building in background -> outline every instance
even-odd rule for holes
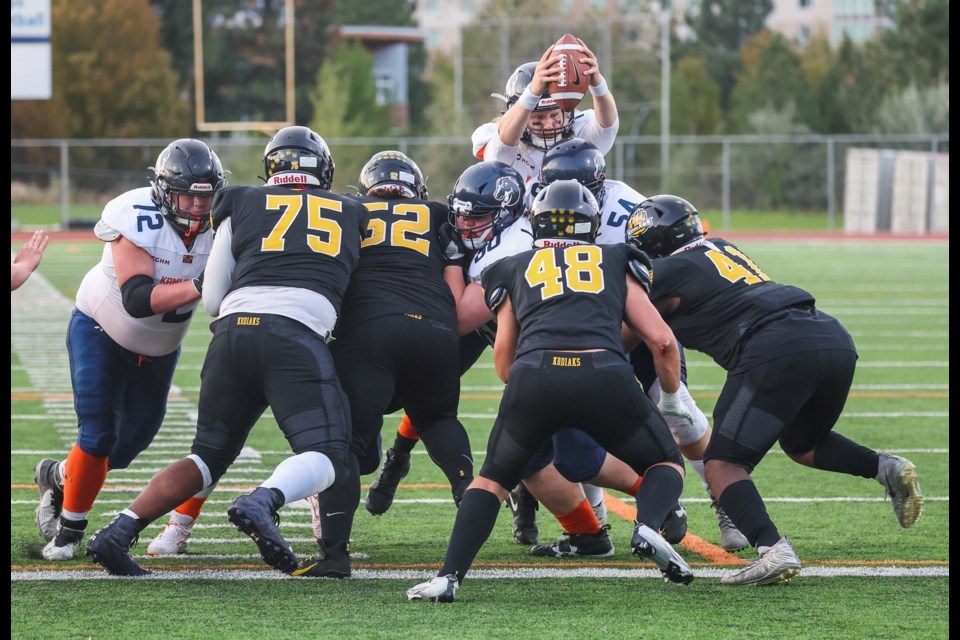
[[[827,33],[832,46],[838,45],[845,33],[854,42],[862,41],[893,25],[892,20],[878,9],[875,0],[773,0],[773,9],[767,19],[767,27],[799,45],[805,45],[815,33]],[[423,32],[425,45],[428,51],[450,55],[460,45],[461,29],[475,19],[489,20],[482,14],[486,0],[417,0],[414,16]],[[661,4],[661,0],[558,0],[559,10],[572,16],[622,16]],[[681,16],[685,11],[698,12],[706,2],[702,0],[663,0],[672,3],[675,16]],[[689,31],[681,22],[676,34],[683,39]]]
[[[409,121],[409,97],[408,88],[409,66],[409,44],[424,41],[424,32],[418,28],[356,25],[350,25],[337,28],[337,35],[344,40],[357,40],[373,57],[373,72],[377,93],[377,104],[388,105],[391,112],[391,124],[401,129],[407,128]]]

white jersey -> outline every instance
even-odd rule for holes
[[[76,306],[78,310],[94,319],[110,338],[126,349],[141,355],[155,357],[166,355],[176,350],[184,338],[199,300],[172,311],[143,318],[132,318],[124,308],[114,265],[111,242],[121,236],[148,253],[153,259],[155,267],[154,284],[173,284],[198,277],[203,273],[213,241],[213,233],[200,233],[188,251],[179,235],[152,201],[150,186],[126,192],[107,203],[95,228],[97,236],[106,242],[100,262],[86,274],[77,293]]]
[[[476,252],[468,265],[467,274],[470,281],[479,283],[483,270],[500,260],[531,249],[533,244],[533,236],[531,223],[527,217],[522,217],[493,237],[486,245]]]
[[[605,189],[604,201],[601,214],[601,222],[596,239],[596,244],[614,244],[624,242],[626,222],[632,209],[646,198],[625,183],[619,181],[607,179],[604,183]]]
[[[484,123],[474,131],[471,137],[474,155],[479,159],[485,161],[498,161],[510,165],[523,176],[527,192],[526,200],[528,205],[531,201],[530,188],[538,180],[545,152],[534,146],[522,141],[512,148],[501,141],[496,122]],[[603,128],[596,119],[595,111],[591,109],[576,114],[573,120],[573,135],[594,144],[604,154],[608,153],[613,146],[619,126],[619,119],[609,128]]]

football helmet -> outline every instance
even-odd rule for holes
[[[515,169],[502,162],[480,162],[466,169],[457,180],[452,194],[448,195],[449,222],[460,234],[467,249],[478,250],[488,243],[497,232],[513,223],[523,213],[525,190],[523,178]]]
[[[588,189],[575,180],[559,180],[544,187],[537,195],[531,207],[531,213],[534,242],[535,247],[559,247],[593,243],[600,225],[601,213],[596,199]]]
[[[393,150],[376,153],[364,166],[360,175],[360,186],[359,190],[362,195],[387,198],[416,198],[424,200],[428,199],[428,194],[424,178],[418,166],[402,152]]]
[[[703,238],[705,234],[697,211],[691,203],[684,199],[674,195],[663,194],[651,197],[638,204],[631,212],[626,225],[625,240],[643,251],[652,258],[667,256],[687,244]]]
[[[153,202],[183,238],[205,232],[210,226],[210,213],[214,194],[227,185],[222,166],[218,157],[203,141],[186,138],[173,141],[159,154],[155,166],[149,167],[154,173],[154,178],[151,182]]]
[[[573,135],[573,112],[562,112],[562,123],[558,126],[547,127],[540,129],[532,130],[528,124],[521,136],[521,140],[545,151],[551,148],[559,142]],[[506,83],[505,90],[505,97],[508,109],[514,105],[532,80],[537,66],[537,62],[529,62],[517,67]],[[532,113],[537,113],[560,110],[548,89],[541,94],[538,104]]]
[[[603,155],[595,145],[580,138],[570,138],[559,143],[546,152],[540,172],[539,183],[542,187],[558,180],[576,180],[593,193],[602,211],[605,192],[605,160]]]
[[[306,126],[288,126],[278,131],[267,144],[264,150],[264,166],[267,184],[306,188],[316,187],[329,190],[332,184],[335,168],[335,164],[326,142],[315,132]]]

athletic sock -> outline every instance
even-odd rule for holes
[[[568,513],[555,516],[565,532],[571,534],[590,534],[594,535],[600,533],[600,525],[595,513],[588,499],[586,497],[577,507]]]
[[[465,480],[472,480],[474,472],[469,438],[462,424],[454,419],[435,423],[430,428],[425,430],[422,436],[423,442],[431,459],[441,470],[447,478],[451,488],[455,490]]]
[[[659,531],[668,513],[676,504],[682,492],[683,486],[683,476],[675,468],[664,465],[657,465],[648,469],[643,477],[643,481],[638,490],[636,498],[637,506],[637,521],[648,526],[655,531]]]
[[[410,453],[420,438],[413,426],[409,417],[405,413],[398,428],[393,447],[394,451],[401,453]]]
[[[84,518],[91,511],[96,498],[105,483],[108,469],[108,458],[93,456],[84,451],[75,443],[68,456],[64,466],[64,490],[63,511],[72,514],[83,514],[83,518],[73,518],[78,520]]]
[[[483,489],[474,489],[465,492],[458,510],[443,566],[438,575],[454,574],[461,584],[477,554],[492,532],[500,509],[501,502],[496,495]]]
[[[176,508],[172,515],[179,524],[189,524],[197,519],[207,498],[198,498],[195,496],[189,499]]]
[[[767,546],[773,546],[781,537],[776,527],[770,518],[765,508],[762,498],[752,480],[747,479],[736,482],[728,486],[718,498],[718,502],[723,510],[754,547]]]
[[[817,446],[814,452],[814,464],[817,469],[841,473],[868,478],[875,478],[878,472],[879,462],[879,454],[875,451],[846,438],[839,434],[831,431]]]

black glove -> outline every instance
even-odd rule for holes
[[[649,293],[652,287],[653,271],[653,266],[651,261],[646,253],[633,245],[629,245],[630,249],[629,254],[629,261],[628,265],[631,272],[636,279],[646,292]]]
[[[438,230],[438,239],[448,265],[465,267],[467,262],[466,257],[467,250],[460,234],[453,226],[448,223],[443,223]]]
[[[202,290],[204,277],[204,273],[200,273],[202,274],[198,277],[191,280],[198,293],[202,295]]]

